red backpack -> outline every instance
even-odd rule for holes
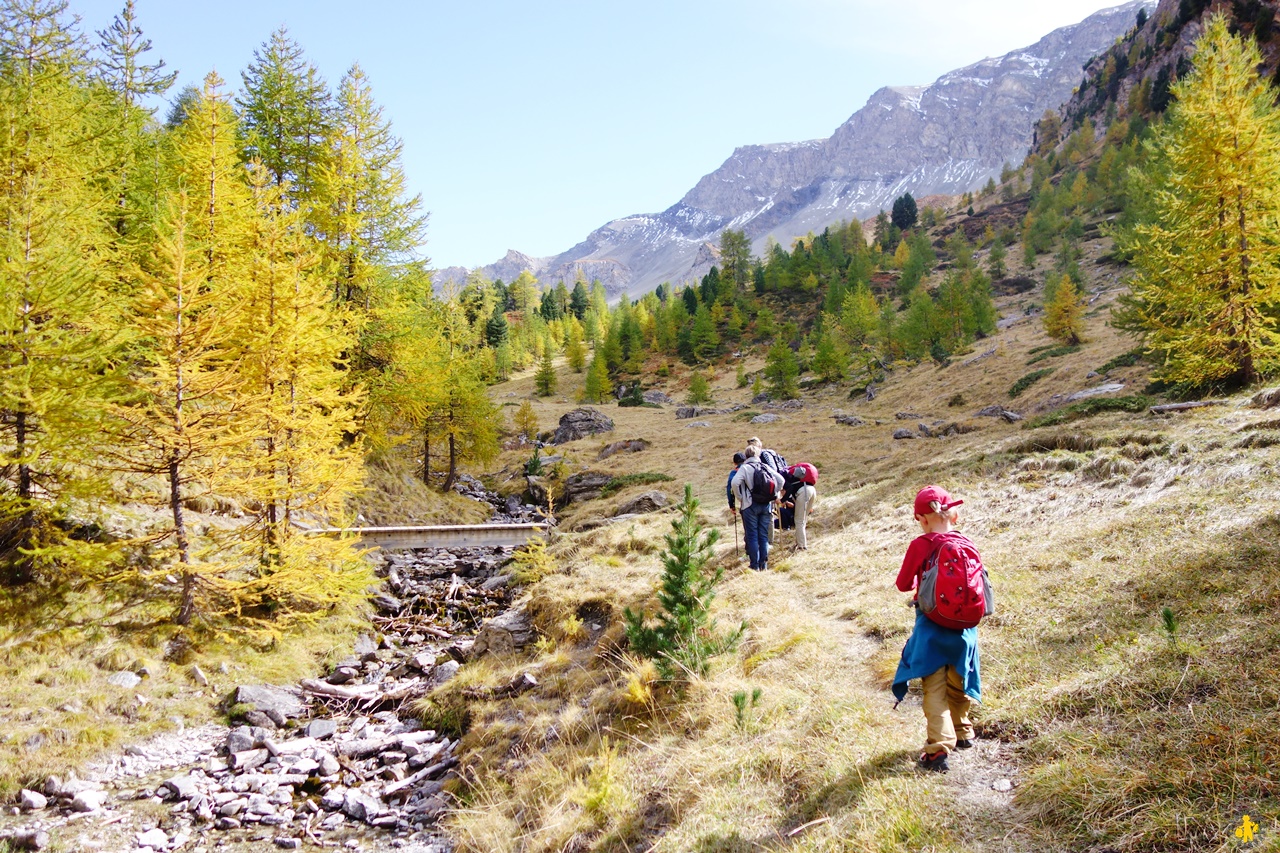
[[[956,629],[975,627],[983,617],[994,613],[994,597],[987,571],[976,548],[970,540],[961,534],[945,536],[923,564],[918,586],[918,607],[934,622],[945,627]]]
[[[809,463],[804,462],[791,466],[788,472],[792,478],[801,479],[806,485],[816,485],[818,474],[816,467]]]

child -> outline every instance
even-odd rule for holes
[[[948,771],[947,756],[952,749],[972,747],[973,727],[968,717],[972,702],[981,702],[978,647],[976,628],[954,629],[941,626],[930,619],[917,607],[914,629],[904,647],[892,687],[893,694],[899,703],[905,696],[909,679],[923,679],[923,708],[927,723],[927,739],[919,762],[924,769],[942,772]],[[925,562],[946,538],[968,539],[954,529],[962,501],[954,500],[939,486],[928,486],[918,492],[914,502],[914,515],[923,533],[910,544],[896,580],[897,588],[905,593],[915,591]]]

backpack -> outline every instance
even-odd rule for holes
[[[775,474],[765,465],[756,465],[751,473],[750,490],[752,502],[758,504],[765,504],[773,502],[777,498],[778,486]]]
[[[786,462],[782,455],[771,449],[765,449],[760,451],[759,458],[762,464],[776,473],[781,474],[789,470]]]
[[[923,564],[918,584],[918,607],[934,622],[945,627],[956,629],[975,627],[983,617],[994,613],[994,597],[988,574],[974,545],[964,536],[945,537]]]
[[[811,464],[806,462],[802,462],[790,467],[789,472],[790,476],[801,480],[808,485],[816,485],[818,474],[816,467]]]

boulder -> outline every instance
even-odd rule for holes
[[[1009,423],[1017,422],[1023,419],[1023,415],[1007,409],[1000,405],[996,404],[983,408],[976,413],[976,416],[987,417],[997,417]]]
[[[507,611],[485,622],[477,636],[471,652],[473,658],[486,654],[505,655],[521,650],[536,640],[536,634],[529,614],[523,609]]]
[[[571,411],[562,416],[552,439],[552,444],[559,445],[589,436],[611,431],[615,428],[613,421],[597,410],[589,407],[583,407]]]
[[[650,443],[642,439],[635,439],[631,440],[615,442],[608,445],[601,450],[597,457],[597,460],[602,460],[617,453],[624,452],[634,453],[644,451],[650,447]]]
[[[199,794],[196,777],[190,774],[170,778],[160,785],[159,794],[164,800],[190,800]]]
[[[643,393],[642,397],[646,403],[657,404],[669,404],[673,402],[672,398],[660,391],[656,390],[651,390]]]
[[[133,689],[142,681],[141,677],[132,672],[124,671],[120,671],[108,676],[106,680],[110,684],[126,689]]]
[[[1066,402],[1070,403],[1084,399],[1105,394],[1114,393],[1123,390],[1125,386],[1120,383],[1108,383],[1103,385],[1073,393],[1066,398]]]
[[[641,514],[654,512],[669,506],[670,500],[664,492],[654,490],[644,493],[618,507],[615,516]]]
[[[598,498],[605,487],[613,477],[611,473],[590,471],[585,471],[567,478],[564,485],[565,496],[564,494],[565,503],[579,503]]]
[[[907,428],[900,428],[895,430],[892,437],[896,440],[911,439],[917,438],[917,434],[913,431]]]
[[[865,425],[866,421],[854,415],[837,415],[833,417],[837,424],[851,426],[858,426]]]
[[[764,413],[751,418],[750,423],[755,424],[768,424],[780,420],[779,415],[768,413]]]
[[[274,720],[276,713],[285,718],[295,718],[303,714],[306,708],[304,704],[297,694],[281,687],[266,685],[240,685],[235,692],[233,702],[238,705],[250,706],[250,710],[257,710],[269,714]]]
[[[107,792],[102,790],[85,790],[75,795],[70,806],[73,812],[92,812],[96,811],[104,806],[108,798]]]
[[[48,801],[46,797],[38,792],[23,789],[20,794],[20,808],[24,811],[36,811],[41,810],[47,807]]]

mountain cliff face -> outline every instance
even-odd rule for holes
[[[863,219],[889,207],[898,195],[956,194],[975,189],[1000,172],[1005,163],[1019,164],[1029,148],[1035,123],[1047,109],[1056,109],[1071,97],[1085,64],[1133,26],[1139,8],[1154,9],[1157,0],[1135,0],[1091,15],[1079,24],[1056,30],[1031,46],[951,72],[926,87],[883,87],[826,140],[739,147],[719,169],[707,175],[676,204],[661,213],[633,215],[607,223],[571,249],[551,258],[531,259],[512,251],[501,261],[479,271],[488,277],[509,280],[528,268],[544,283],[599,278],[611,296],[641,294],[666,281],[677,285],[702,277],[714,262],[721,230],[744,229],[759,254],[771,236],[782,244],[841,220]],[[437,280],[461,280],[467,271],[454,267],[437,272]]]

